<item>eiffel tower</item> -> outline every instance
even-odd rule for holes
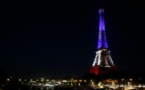
[[[97,75],[103,74],[110,71],[115,70],[117,70],[117,68],[114,63],[111,57],[110,52],[108,49],[108,46],[106,36],[105,26],[104,17],[104,9],[99,9],[99,30],[98,41],[98,45],[95,58],[91,68],[90,71],[90,73],[93,73]]]

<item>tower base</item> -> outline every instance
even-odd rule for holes
[[[107,67],[93,66],[92,66],[89,72],[90,73],[94,73],[95,75],[99,75],[107,73],[112,71],[116,71],[117,70],[117,66]]]

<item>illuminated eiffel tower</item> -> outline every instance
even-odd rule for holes
[[[104,19],[104,9],[99,9],[99,17],[100,15],[99,22],[99,30],[98,45],[97,49],[99,50],[96,51],[96,55],[94,61],[90,70],[90,73],[93,73],[97,75],[106,73],[107,72],[114,70],[118,69],[117,68],[114,63],[111,57],[110,52],[108,49],[108,46],[106,38],[105,24]]]

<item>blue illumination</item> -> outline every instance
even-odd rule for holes
[[[104,12],[104,9],[100,9],[99,12],[100,17],[99,20],[99,31],[98,44],[98,49],[103,48],[108,48],[108,46],[106,38],[105,25],[104,18],[104,14],[103,16]]]

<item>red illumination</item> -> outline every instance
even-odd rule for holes
[[[93,73],[97,75],[99,74],[99,67],[97,66],[95,66],[90,69],[90,73]]]
[[[94,73],[96,75],[104,74],[111,71],[116,71],[117,70],[117,66],[116,66],[109,68],[96,66],[95,66],[91,67],[89,74],[90,73]]]

